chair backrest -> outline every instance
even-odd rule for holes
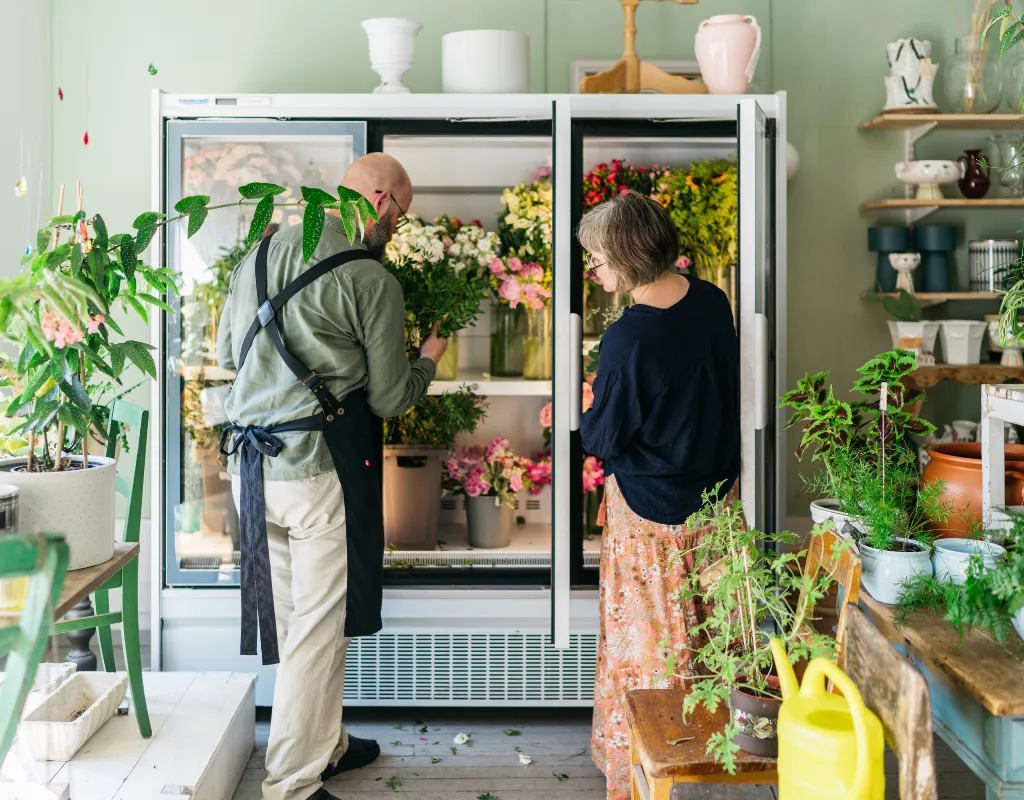
[[[123,535],[124,543],[139,543],[147,445],[149,412],[136,405],[123,400],[116,400],[111,410],[107,436],[106,457],[116,458],[118,440],[122,426],[127,425],[127,448],[123,449],[119,459],[119,468],[116,480],[116,491],[125,497],[127,505]]]
[[[68,565],[69,549],[63,538],[55,534],[24,535],[26,534],[0,535],[0,580],[30,576],[22,610],[8,621],[0,618],[0,655],[7,655],[3,682],[0,686],[0,767],[10,747],[39,663],[42,659],[53,623],[53,609],[58,603]]]
[[[841,548],[837,546],[845,540],[833,530],[827,530],[817,535],[812,535],[808,549],[804,572],[805,576],[816,578],[821,568],[836,580],[840,588],[838,615],[837,644],[837,663],[842,665],[845,640],[843,625],[845,613],[851,605],[856,606],[859,596],[861,572],[862,565],[859,556],[848,548]]]
[[[895,649],[857,606],[846,608],[843,623],[846,634],[845,661],[839,665],[858,687],[866,706],[876,714],[881,722],[888,742],[899,761],[899,797],[903,800],[938,800],[929,689],[923,674]]]

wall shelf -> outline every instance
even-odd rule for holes
[[[922,307],[928,307],[951,301],[989,301],[1001,299],[1001,295],[993,292],[951,292],[947,293],[916,293],[914,297]],[[861,300],[871,300],[883,298],[891,298],[895,299],[899,297],[899,293],[886,293],[882,294],[871,291],[864,291],[860,293]]]
[[[965,385],[1004,384],[1024,381],[1024,367],[1006,367],[993,363],[991,364],[959,365],[937,364],[933,366],[922,366],[905,376],[903,380],[909,385],[921,389],[928,389],[945,380],[951,380]]]
[[[940,200],[920,200],[913,198],[892,198],[868,202],[860,205],[860,211],[883,211],[887,210],[955,208],[960,209],[1005,208],[1024,208],[1024,198],[1011,198],[993,198],[976,200],[961,198],[944,198]]]
[[[1017,114],[954,114],[932,113],[898,113],[890,112],[882,114],[858,124],[858,130],[865,131],[888,130],[907,131],[926,126],[940,130],[997,130],[1024,129],[1024,118]]]

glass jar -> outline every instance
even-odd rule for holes
[[[522,307],[513,308],[505,303],[496,300],[491,308],[490,373],[492,377],[522,377],[524,357],[523,348],[523,338],[524,316]]]
[[[458,379],[459,366],[458,351],[458,342],[457,335],[453,334],[448,341],[448,346],[437,366],[435,374],[435,380],[442,381],[454,381]]]
[[[530,380],[550,380],[552,376],[553,356],[552,325],[552,312],[549,304],[540,309],[527,309],[525,313],[526,319],[526,327],[523,343],[523,377]]]
[[[996,152],[996,156],[992,163],[993,168],[991,177],[993,181],[997,181],[1010,197],[1024,197],[1024,143],[1018,133],[993,135],[990,140]]]
[[[980,36],[966,36],[956,39],[955,51],[940,68],[940,88],[943,111],[947,113],[985,114],[995,111],[1001,102],[1003,70],[999,62],[998,37],[987,36],[983,47]]]

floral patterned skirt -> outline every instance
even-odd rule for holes
[[[682,685],[682,679],[665,676],[668,651],[676,651],[676,673],[685,673],[691,660],[689,631],[703,620],[703,608],[681,605],[678,594],[685,578],[694,568],[692,555],[672,559],[673,553],[691,551],[702,532],[692,532],[684,525],[668,526],[642,519],[628,507],[613,476],[605,485],[605,519],[600,566],[600,600],[601,624],[596,667],[592,747],[593,761],[607,777],[607,800],[628,800],[630,795],[628,729],[623,711],[626,691],[639,688],[667,688]]]

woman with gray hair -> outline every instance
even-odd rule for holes
[[[602,459],[606,476],[600,581],[601,635],[598,653],[592,745],[593,758],[608,779],[608,800],[626,800],[630,795],[628,733],[622,709],[625,694],[629,689],[665,687],[666,656],[674,654],[677,672],[687,672],[691,657],[689,633],[702,621],[702,609],[681,604],[678,591],[694,564],[689,554],[673,560],[674,553],[690,554],[702,531],[687,529],[687,518],[700,509],[702,494],[720,485],[725,492],[738,479],[740,454],[738,344],[728,297],[715,285],[672,270],[678,256],[678,234],[669,216],[655,201],[631,191],[598,205],[583,218],[577,231],[591,274],[607,292],[629,292],[634,302],[607,330],[601,342],[592,408],[582,416],[581,431],[585,451]]]

